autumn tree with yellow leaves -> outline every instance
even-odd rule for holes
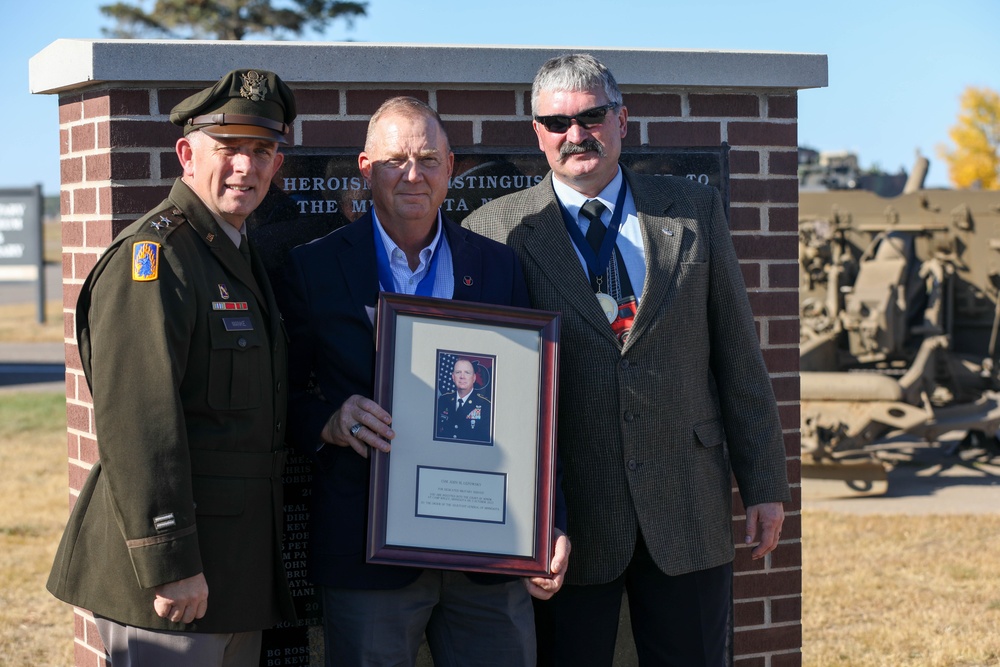
[[[944,146],[939,149],[940,154],[948,163],[950,180],[958,188],[976,187],[992,190],[1000,189],[1000,94],[990,88],[969,86],[963,93],[960,100],[961,110],[956,124],[948,133],[955,146],[953,151]]]

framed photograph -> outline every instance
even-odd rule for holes
[[[492,416],[494,400],[492,376],[496,363],[495,355],[474,354],[470,352],[437,350],[437,381],[435,393],[437,397],[435,417],[434,439],[452,442],[489,445],[493,445]]]
[[[382,293],[377,308],[375,400],[393,415],[394,440],[389,454],[372,450],[367,562],[531,576],[549,574],[556,484],[555,441],[560,314],[520,308]]]

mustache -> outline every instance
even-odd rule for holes
[[[578,154],[592,151],[597,153],[599,157],[603,157],[607,154],[602,144],[593,138],[586,138],[578,144],[570,142],[564,142],[560,148],[559,155],[561,161],[574,154]]]

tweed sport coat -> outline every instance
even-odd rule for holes
[[[731,473],[735,474],[744,505],[789,500],[781,426],[769,378],[762,357],[745,288],[718,191],[681,178],[639,175],[623,168],[634,198],[643,234],[647,274],[632,332],[623,345],[613,333],[593,293],[567,232],[552,186],[552,173],[532,188],[494,200],[471,214],[464,223],[472,230],[510,245],[521,260],[533,307],[562,312],[558,438],[573,551],[566,582],[573,584],[606,583],[618,577],[629,564],[640,528],[655,563],[670,576],[722,565],[734,558]]]

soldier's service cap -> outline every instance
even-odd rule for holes
[[[170,122],[183,127],[185,136],[196,129],[215,138],[241,138],[262,139],[279,143],[287,143],[285,137],[296,114],[294,95],[287,85],[274,73],[264,70],[240,69],[229,72],[215,85],[185,99],[173,108],[170,115]]]

